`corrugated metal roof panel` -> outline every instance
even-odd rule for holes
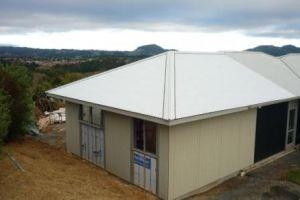
[[[205,54],[180,53],[175,53],[176,61],[175,69],[176,71],[176,118],[181,118],[224,110],[252,105],[270,101],[293,97],[294,95],[288,91],[262,76],[246,67],[225,54],[214,54],[216,55]]]
[[[128,111],[140,113],[158,118],[162,118],[165,71],[166,54],[165,54],[131,64],[125,67],[122,67],[87,78],[49,91],[47,93],[93,103]]]
[[[292,98],[299,96],[300,92],[300,81],[289,68],[284,65],[280,60],[263,54],[252,53],[205,53],[177,52],[171,51],[106,72],[48,91],[49,94],[96,104],[108,107],[161,119],[161,120],[170,121],[230,110]]]
[[[300,54],[289,54],[280,58],[284,63],[288,65],[295,74],[300,78]]]
[[[226,53],[236,60],[250,69],[259,74],[270,80],[276,84],[284,88],[294,94],[298,96],[300,95],[300,83],[299,79],[281,60],[276,57],[271,56],[263,53],[251,52],[237,52],[233,53]]]

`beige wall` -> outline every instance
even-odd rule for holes
[[[193,122],[169,127],[162,125],[158,125],[158,196],[164,199],[172,199],[177,198],[233,173],[252,164],[254,160],[254,150],[256,119],[256,109],[251,110]],[[131,182],[131,146],[133,122],[131,117],[129,117],[109,112],[105,112],[104,124],[105,132],[105,168],[112,173],[130,182]],[[66,102],[66,139],[67,151],[80,156],[80,146],[79,111],[79,105],[74,103]]]
[[[130,182],[131,182],[131,144],[133,129],[133,118],[126,116],[109,112],[105,112],[104,115],[105,148],[105,168],[110,172]],[[169,175],[168,171],[169,163],[169,127],[162,125],[157,125],[158,135],[158,183],[158,196],[167,200],[168,194],[168,187]],[[80,106],[77,104],[66,102],[66,115],[67,119],[66,124],[66,139],[67,151],[80,156],[80,131],[79,116]]]
[[[158,125],[158,129],[157,127],[158,133],[158,194],[157,194],[160,198],[167,199],[168,197],[168,180],[169,156],[169,127],[162,125]]]
[[[132,122],[132,118],[125,116],[109,112],[105,112],[104,117],[105,122],[104,126],[105,134],[105,157],[106,169],[112,173],[128,181],[131,181],[131,175],[130,177],[131,167],[131,144]]]
[[[254,146],[255,138],[256,116],[256,109],[251,110],[208,119],[170,127],[169,140],[169,158],[169,199],[177,198],[187,193],[191,192],[219,179],[235,172],[250,165],[254,162]]]
[[[131,144],[133,129],[133,118],[109,112],[105,112],[105,149],[106,169],[112,173],[130,182],[131,182]],[[169,129],[167,126],[159,125],[157,126],[158,133],[158,176],[159,174],[158,183],[158,196],[162,198],[167,199],[168,191],[168,162],[169,150],[168,146],[169,134]]]
[[[75,154],[79,156],[80,156],[80,136],[79,117],[79,105],[74,103],[66,102],[66,147],[68,152]]]

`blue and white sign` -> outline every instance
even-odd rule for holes
[[[156,193],[156,159],[139,152],[133,151],[134,157],[134,184],[135,184],[153,193]]]

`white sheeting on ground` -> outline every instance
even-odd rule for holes
[[[66,121],[65,108],[60,108],[57,110],[55,110],[51,112],[44,112],[45,115],[48,116],[49,119],[51,124],[56,123],[61,123]]]

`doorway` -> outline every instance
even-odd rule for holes
[[[293,102],[289,102],[288,107],[288,114],[287,123],[286,140],[286,150],[293,148],[295,145],[296,136],[297,128],[297,118],[298,102],[296,101],[291,101]]]
[[[81,131],[80,137],[81,157],[103,168],[104,168],[105,158],[104,128],[103,119],[103,113],[101,109],[84,105],[80,105],[80,117],[79,115],[80,133]]]
[[[156,124],[151,122],[146,121],[137,119],[134,119],[133,147],[132,153],[133,161],[133,180],[134,184],[152,193],[156,194],[157,180],[157,135]]]
[[[104,168],[104,131],[98,127],[94,127],[88,124],[81,123],[81,155],[84,159],[88,160],[96,165],[100,166],[100,167]]]

